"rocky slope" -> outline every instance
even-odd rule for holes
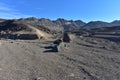
[[[118,20],[116,20],[110,23],[101,21],[92,21],[83,26],[82,27],[82,28],[86,29],[90,28],[88,29],[94,28],[98,28],[107,27],[120,26],[120,21]]]
[[[86,23],[80,20],[67,20],[60,18],[59,18],[56,20],[52,20],[44,18],[39,19],[34,17],[28,17],[30,18],[26,18],[16,19],[16,21],[18,21],[23,22],[33,26],[39,26],[40,29],[42,25],[43,27],[42,28],[48,29],[52,32],[57,33],[63,33],[61,32],[66,31],[70,30],[70,31],[74,30],[85,29],[89,29],[98,28],[107,27],[120,26],[120,21],[118,20],[116,20],[110,23],[101,21],[92,21],[88,23]],[[0,22],[3,22],[7,20],[4,19],[0,19]],[[1,23],[0,24],[1,26]]]
[[[18,39],[22,37],[25,39],[30,38],[30,40],[33,36],[33,40],[35,37],[35,39],[40,38],[48,38],[52,37],[52,33],[50,29],[49,31],[49,29],[44,27],[44,26],[31,25],[25,22],[16,20],[6,20],[0,23],[0,34],[1,36],[0,37],[2,38],[17,39],[18,37]]]
[[[5,20],[5,19],[0,18],[0,22],[6,21]]]
[[[114,26],[110,27],[104,27],[91,29],[92,31],[97,32],[119,32],[120,30],[120,26]]]
[[[22,19],[18,19],[21,21],[21,20],[31,24],[34,25],[42,25],[46,27],[47,28],[51,29],[51,30],[59,32],[64,30],[68,31],[66,30],[74,30],[83,29],[87,29],[90,28],[88,29],[94,28],[109,27],[116,26],[120,26],[120,20],[116,20],[112,22],[97,21],[91,21],[87,23],[84,22],[80,20],[67,20],[60,18],[59,18],[56,20],[52,20],[44,18],[38,19],[33,17],[29,17],[29,18]]]
[[[59,20],[58,18],[55,22],[54,20],[54,23],[64,27],[64,30],[73,30],[80,29],[80,27],[81,27],[86,24],[86,23],[80,20],[72,21],[74,20],[67,20],[59,18]]]
[[[82,26],[86,24],[86,23],[79,20],[75,21],[71,20],[67,20],[63,19],[60,18],[56,20],[52,20],[43,18],[39,19],[32,17],[28,17],[30,18],[20,19],[19,20],[19,21],[23,21],[33,25],[41,25],[46,27],[47,28],[52,29],[50,30],[59,32],[65,30],[73,30],[78,29]]]
[[[63,31],[63,29],[60,25],[54,24],[51,20],[43,18],[42,19],[38,19],[33,17],[29,17],[31,18],[19,19],[19,21],[23,21],[29,24],[36,26],[36,25],[39,26],[44,26],[46,28],[51,30],[52,31],[59,32]]]

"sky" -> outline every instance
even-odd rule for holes
[[[51,20],[56,20],[58,18],[62,18],[70,20],[81,20],[85,22],[94,21],[103,21],[110,22],[114,20],[120,20],[120,0],[0,0],[0,18],[11,19],[31,17],[44,18],[53,19]]]

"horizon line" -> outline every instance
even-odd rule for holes
[[[60,18],[54,18],[54,19],[46,17],[39,17],[31,16],[27,16],[29,17],[24,17],[12,18],[4,18],[0,17],[0,19],[5,19],[9,20],[16,19],[22,19],[31,18],[42,19],[43,18],[48,19],[54,21],[60,19],[62,19],[70,21],[72,20],[73,21],[78,21],[79,20],[86,23],[99,21],[104,22],[110,23],[114,21],[120,21],[120,19],[115,19],[110,21],[98,19],[99,20],[91,20],[87,21],[80,19],[74,19],[64,18],[60,17],[62,18],[58,17]]]

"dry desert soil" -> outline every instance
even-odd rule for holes
[[[61,44],[61,51],[57,52],[48,51],[47,47],[51,46],[53,42],[52,41],[54,40],[0,40],[0,80],[120,80],[120,48],[118,45],[118,43],[110,41],[105,39],[97,38],[92,38],[88,37],[84,39],[77,38],[72,41],[72,42],[67,44],[67,47],[64,47],[64,44]]]

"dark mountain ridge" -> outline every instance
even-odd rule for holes
[[[97,21],[91,21],[87,23],[84,22],[80,20],[68,20],[60,18],[59,18],[56,20],[52,20],[44,18],[39,19],[34,17],[28,17],[30,18],[26,18],[16,19],[16,21],[21,21],[29,24],[35,26],[43,26],[48,29],[49,29],[54,32],[70,31],[74,30],[85,29],[91,29],[98,28],[107,27],[120,26],[120,20],[116,20],[112,22]],[[1,22],[7,21],[4,19],[0,19]]]
[[[94,28],[98,28],[107,27],[120,26],[120,20],[115,20],[115,21],[108,23],[110,22],[97,21],[92,21],[83,26],[82,28],[86,29],[87,28],[91,29]]]

